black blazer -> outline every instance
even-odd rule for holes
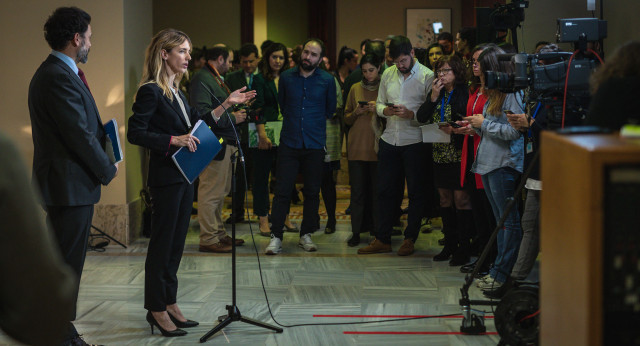
[[[179,136],[189,133],[190,129],[184,117],[178,102],[175,98],[171,101],[163,95],[163,91],[156,83],[148,83],[143,85],[138,89],[135,102],[132,108],[134,114],[129,118],[127,136],[130,143],[151,149],[147,185],[153,187],[185,182],[185,179],[175,165],[171,157],[179,148],[170,146],[170,140],[172,136]],[[200,116],[195,108],[190,107],[184,95],[179,93],[192,126],[201,118],[210,126],[215,122],[209,112]]]
[[[269,121],[277,121],[279,113],[278,96],[274,80],[266,80],[262,74],[259,74],[254,77],[253,86],[256,91],[256,98],[252,106],[256,111],[258,116],[256,122],[258,124],[263,124]]]
[[[466,110],[469,93],[467,86],[462,84],[456,86],[452,93],[449,103],[451,106],[451,121],[460,121],[466,114]],[[416,115],[417,120],[422,123],[433,123],[433,116],[438,104],[440,104],[445,93],[443,87],[436,102],[431,101],[432,90],[428,93],[426,101],[420,107]],[[451,134],[452,142],[459,148],[462,148],[464,137],[463,135]]]
[[[34,145],[33,178],[39,187],[43,197],[44,204],[51,206],[69,206],[92,205],[99,201],[101,193],[100,184],[106,185],[115,177],[116,169],[104,151],[105,137],[103,125],[93,97],[76,73],[65,62],[50,54],[35,73],[30,83],[28,100],[32,129],[32,136]]]
[[[246,86],[248,87],[244,72],[244,70],[240,69],[239,70],[228,73],[225,77],[225,83],[229,88],[232,92],[236,90]],[[255,81],[255,77],[254,75],[254,79]]]

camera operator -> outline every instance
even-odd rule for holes
[[[501,299],[514,285],[514,281],[525,280],[533,268],[539,251],[539,227],[540,193],[542,189],[542,183],[540,179],[539,161],[532,162],[533,158],[540,148],[540,135],[542,131],[547,129],[547,109],[543,99],[539,101],[534,100],[527,103],[526,113],[520,114],[507,114],[507,119],[512,127],[525,134],[525,147],[524,170],[528,169],[529,165],[534,165],[525,183],[526,193],[526,198],[521,222],[523,234],[515,264],[510,274],[503,285],[494,290],[484,291],[485,296],[496,299]],[[548,44],[540,49],[539,53],[545,53],[558,52],[558,46],[554,44]],[[541,60],[537,64],[544,65],[555,63],[559,59]],[[532,93],[529,88],[526,93]]]
[[[587,125],[593,125],[617,131],[625,124],[640,124],[640,78],[640,45],[640,41],[630,41],[619,47],[602,67],[592,75],[590,83],[593,97],[586,120]]]
[[[486,91],[488,99],[482,114],[470,116],[465,118],[482,138],[477,151],[477,156],[472,168],[474,172],[482,176],[482,182],[493,210],[496,221],[499,222],[504,211],[507,199],[514,196],[517,178],[523,172],[523,160],[524,156],[523,135],[512,127],[507,120],[507,113],[520,113],[524,111],[522,92],[506,94],[494,89]],[[478,286],[482,288],[497,287],[505,281],[515,262],[522,235],[520,225],[520,220],[517,208],[512,208],[505,221],[504,226],[498,233],[497,242],[498,253],[494,265],[489,274],[479,280]],[[487,71],[512,72],[513,68],[512,64],[498,60],[498,55],[505,52],[499,47],[490,46],[479,55],[480,68],[483,74]]]

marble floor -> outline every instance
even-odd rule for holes
[[[282,254],[275,256],[261,255],[269,239],[258,235],[257,222],[247,222],[237,225],[237,236],[247,242],[237,250],[237,306],[243,315],[263,322],[284,325],[284,333],[277,333],[240,322],[234,322],[206,343],[220,345],[495,345],[500,341],[493,323],[491,308],[476,308],[487,310],[487,335],[460,335],[461,317],[430,318],[363,324],[348,323],[417,316],[457,314],[461,312],[458,301],[464,276],[459,271],[459,267],[450,267],[447,262],[433,262],[431,257],[440,251],[437,241],[443,234],[437,229],[428,234],[420,234],[414,255],[402,258],[394,253],[374,255],[357,255],[356,248],[347,247],[346,241],[351,235],[348,217],[338,221],[337,232],[328,235],[323,233],[324,225],[312,237],[320,249],[309,254],[297,247],[298,234],[285,232]],[[188,335],[176,338],[164,338],[157,333],[153,336],[146,321],[143,301],[144,264],[148,239],[139,239],[126,250],[111,244],[103,253],[89,252],[81,281],[76,326],[87,342],[109,345],[180,344],[196,345],[201,337],[217,324],[218,316],[226,314],[225,305],[231,304],[231,254],[207,254],[198,252],[198,220],[192,220],[185,251],[178,274],[180,282],[178,303],[187,317],[200,322],[200,326],[188,329]],[[483,299],[480,290],[474,286],[470,291],[471,299]],[[402,236],[394,236],[392,249],[397,250],[402,242]],[[15,344],[0,332],[0,344]],[[285,327],[294,324],[318,324],[309,326]],[[263,281],[269,301],[267,305],[262,286]],[[363,234],[363,245],[368,239],[368,234]],[[258,261],[253,239],[260,255]]]

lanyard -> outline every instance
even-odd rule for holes
[[[445,106],[449,104],[451,96],[454,90],[452,88],[452,90],[449,94],[446,103],[445,102],[444,95],[441,102],[440,114],[441,122],[444,122]]]
[[[475,110],[477,102],[479,98],[482,94],[480,90],[477,91],[476,96],[471,110],[471,114],[469,115],[473,115],[475,114]]]
[[[221,78],[219,73],[215,67],[211,64],[207,62],[208,67],[210,67],[213,71],[210,70],[211,74],[213,75],[215,80],[218,85],[222,88],[229,94],[231,94],[231,92],[227,86]],[[215,70],[215,74],[214,72]]]
[[[532,116],[533,119],[535,119],[541,106],[541,102],[538,102],[538,103],[533,115]],[[532,138],[532,132],[530,128],[528,131],[528,137],[531,138]]]

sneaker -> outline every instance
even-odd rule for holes
[[[282,240],[272,235],[271,234],[271,239],[269,244],[265,250],[265,254],[268,255],[275,255],[281,253],[282,249]]]
[[[299,241],[298,246],[302,248],[306,251],[308,252],[312,252],[317,250],[317,246],[315,245],[311,239],[311,238],[310,234],[306,234],[302,236],[301,236]]]
[[[498,281],[497,281],[489,274],[488,274],[483,277],[477,280],[477,287],[481,288],[482,289],[495,289],[501,286],[503,284]]]

